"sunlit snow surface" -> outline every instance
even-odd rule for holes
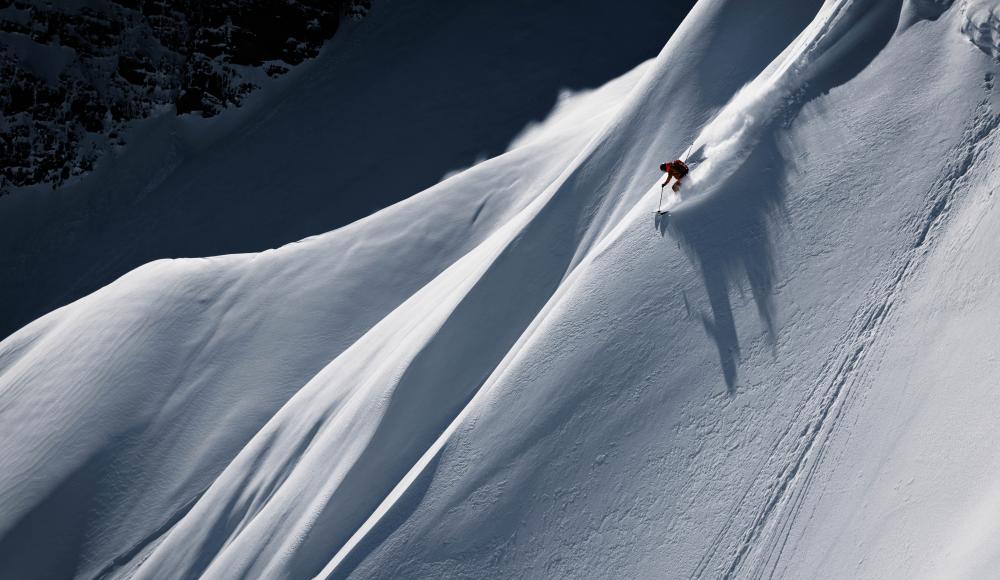
[[[889,0],[701,1],[655,61],[595,92],[567,98],[549,121],[525,132],[508,151],[350,226],[261,254],[153,262],[0,342],[0,576],[173,578],[706,577],[981,577],[996,569],[1000,463],[992,442],[1000,400],[995,332],[1000,318],[996,256],[998,161],[993,60],[961,34],[964,12]],[[660,162],[684,154],[698,159],[669,216],[655,217]]]

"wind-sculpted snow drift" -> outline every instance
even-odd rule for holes
[[[953,9],[910,22],[907,2],[701,1],[646,72],[593,93],[501,154],[348,227],[261,254],[154,262],[0,342],[0,577],[252,578],[369,577],[914,577],[989,570],[1000,558],[979,533],[998,524],[966,514],[996,512],[993,494],[969,483],[1000,477],[1000,464],[987,446],[1000,403],[990,380],[1000,369],[990,350],[1000,310],[988,264],[996,252],[997,113],[990,106],[992,61],[958,34],[961,15]],[[697,165],[669,222],[650,217],[659,187],[647,189],[660,161],[687,149]],[[926,411],[946,405],[947,418]]]

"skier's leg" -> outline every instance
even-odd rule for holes
[[[673,192],[679,192],[679,190],[681,186],[681,179],[677,179],[672,188]]]

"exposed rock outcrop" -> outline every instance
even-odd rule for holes
[[[335,33],[343,19],[364,17],[370,7],[370,0],[290,0],[278,3],[261,0],[101,0],[89,2],[55,2],[43,0],[0,0],[0,122],[0,193],[14,187],[48,183],[55,187],[71,177],[89,171],[104,150],[124,144],[122,133],[125,124],[163,110],[212,116],[230,106],[238,106],[263,78],[280,75],[317,54],[323,43]]]

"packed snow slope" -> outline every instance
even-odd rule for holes
[[[990,443],[997,413],[998,252],[996,63],[964,27],[966,6],[922,0],[707,0],[699,3],[654,61],[597,91],[566,100],[548,121],[528,131],[511,149],[352,225],[264,253],[152,262],[0,342],[0,577],[248,578],[627,577],[981,577],[999,566],[1000,500],[989,482],[1000,478],[1000,463]],[[658,163],[686,151],[696,162],[680,196],[666,196],[672,215],[657,219]]]
[[[133,128],[125,148],[103,158],[94,172],[51,192],[47,186],[0,197],[0,340],[47,312],[105,286],[127,272],[155,259],[262,251],[343,226],[436,184],[447,174],[502,153],[528,123],[544,120],[563,90],[594,89],[656,55],[695,0],[630,0],[622,4],[603,0],[436,0],[432,5],[394,0],[379,0],[365,20],[342,27],[319,56],[277,79],[258,79],[264,87],[247,98],[242,107],[209,120],[168,111]]]

